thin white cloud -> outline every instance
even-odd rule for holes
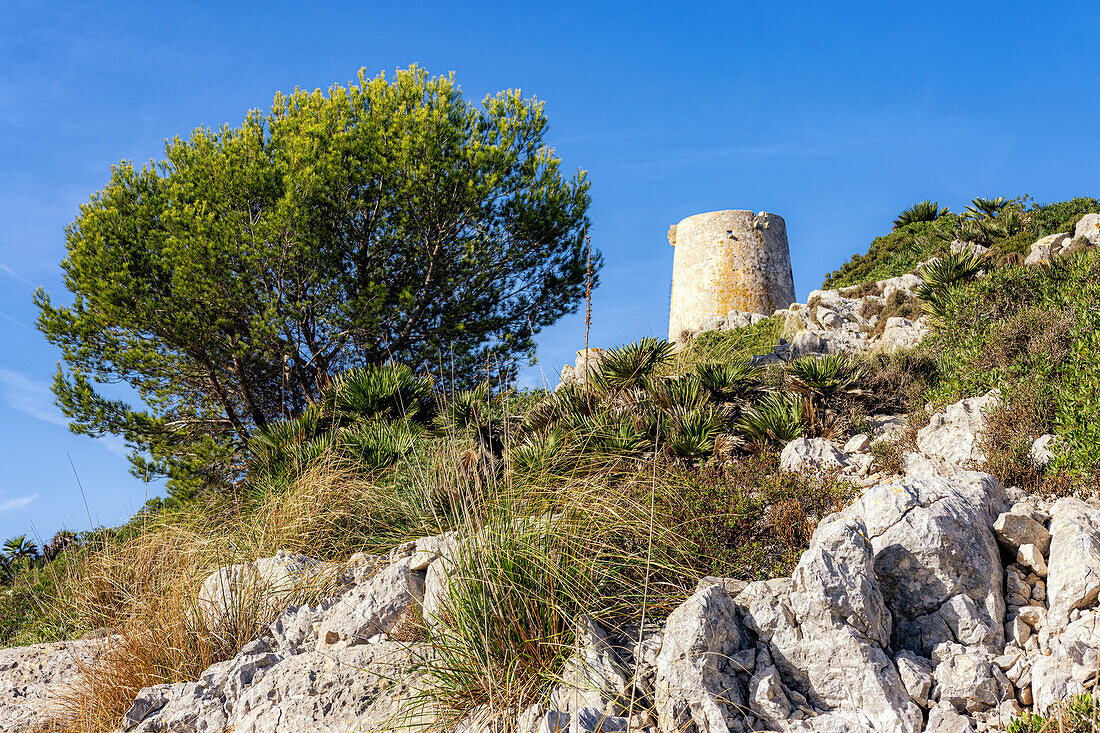
[[[97,444],[116,455],[124,458],[128,458],[131,452],[122,439],[112,435],[104,435],[95,439]]]
[[[0,399],[12,408],[43,421],[67,427],[69,423],[53,403],[53,395],[47,383],[32,379],[18,372],[0,366]]]
[[[0,512],[11,511],[25,507],[32,503],[38,496],[38,494],[32,494],[32,495],[7,499],[0,499]]]
[[[0,270],[21,281],[31,287],[35,287],[32,282],[12,269],[2,262],[0,262]]]
[[[17,410],[37,419],[60,426],[68,427],[69,422],[54,404],[52,391],[47,383],[30,378],[18,372],[0,366],[0,401]],[[121,457],[129,457],[130,451],[123,440],[113,435],[106,435],[96,439],[96,443],[108,451]]]
[[[27,330],[34,330],[22,322],[5,313],[0,310],[0,317],[4,318],[14,324],[23,328]]]

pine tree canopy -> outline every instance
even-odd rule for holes
[[[548,126],[542,103],[510,90],[487,97],[480,106],[465,102],[453,77],[433,77],[415,67],[341,87],[276,96],[269,113],[249,112],[241,126],[199,130],[167,142],[164,160],[139,167],[122,161],[66,231],[68,255],[62,265],[73,302],[63,307],[39,290],[39,327],[63,352],[53,388],[74,432],[124,437],[138,476],[166,475],[176,496],[239,475],[241,451],[254,431],[275,420],[298,416],[335,376],[352,367],[393,360],[462,388],[487,377],[508,379],[533,352],[535,334],[576,308],[584,296],[589,185],[582,170],[567,178],[544,138]],[[104,396],[103,386],[117,382],[133,389]]]

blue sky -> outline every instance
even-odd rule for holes
[[[65,300],[58,262],[64,257],[64,228],[119,160],[161,158],[164,138],[223,123],[239,124],[248,108],[267,108],[274,92],[349,82],[363,66],[371,74],[417,63],[435,74],[453,72],[470,100],[506,87],[546,100],[551,141],[569,169],[585,168],[592,181],[592,237],[607,259],[595,302],[591,343],[605,346],[666,332],[673,249],[665,241],[668,226],[691,214],[725,208],[767,209],[786,218],[798,297],[819,285],[824,275],[887,230],[898,211],[925,197],[960,210],[972,197],[1029,194],[1041,202],[1100,193],[1100,139],[1096,98],[1100,79],[1095,43],[1100,11],[1095,3],[735,3],[295,3],[54,3],[7,0],[0,14],[0,449],[0,539],[25,532],[46,539],[61,526],[82,530],[91,522],[118,523],[161,488],[132,479],[120,443],[70,435],[48,389],[59,355],[34,328],[33,289],[39,286]],[[523,375],[528,384],[552,378],[583,342],[583,314],[563,320],[540,336],[539,363]]]

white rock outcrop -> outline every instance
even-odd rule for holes
[[[80,675],[80,665],[88,663],[109,639],[104,639],[42,644],[0,650],[0,729],[10,733],[35,733],[49,729],[49,723],[58,718],[58,692],[77,681]]]
[[[1086,215],[1076,223],[1074,234],[1074,238],[1083,238],[1093,245],[1100,245],[1100,214],[1092,213]]]
[[[983,463],[986,455],[981,451],[979,440],[986,426],[986,414],[1000,404],[1000,394],[998,390],[992,390],[980,397],[964,399],[947,407],[944,413],[934,413],[928,425],[917,432],[917,445],[922,454],[930,458],[941,460],[952,466],[965,467],[971,462]]]
[[[267,614],[276,615],[307,587],[319,568],[319,562],[303,555],[279,551],[275,556],[246,563],[223,567],[209,575],[202,584],[198,596],[199,605],[209,628],[214,629],[239,617],[241,609],[261,603],[267,606]]]
[[[804,473],[815,473],[834,469],[839,470],[845,468],[849,463],[847,455],[827,440],[822,438],[797,438],[786,445],[781,453],[780,460],[780,465],[783,470]]]

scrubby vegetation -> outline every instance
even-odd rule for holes
[[[997,387],[1004,397],[983,440],[989,469],[1007,483],[1035,491],[1073,491],[1095,483],[1100,471],[1100,345],[1100,254],[1089,250],[1042,267],[1022,267],[1017,256],[1041,232],[1066,230],[1085,211],[1100,209],[1093,198],[1040,207],[1001,199],[976,199],[961,217],[927,201],[900,216],[895,230],[829,278],[847,298],[882,293],[869,281],[910,271],[934,254],[941,259],[920,269],[925,283],[915,297],[870,302],[882,325],[890,315],[933,316],[935,330],[918,348],[859,356],[808,357],[783,365],[756,367],[750,357],[770,351],[786,333],[779,317],[736,330],[704,333],[679,350],[650,337],[607,351],[593,376],[555,389],[517,392],[500,382],[449,393],[434,379],[392,362],[344,370],[322,384],[298,416],[257,427],[238,461],[244,481],[148,507],[124,526],[55,539],[46,558],[23,536],[7,543],[0,569],[0,644],[23,644],[111,631],[120,637],[67,696],[67,730],[112,730],[138,688],[193,678],[210,663],[233,656],[270,618],[270,608],[246,595],[227,624],[207,625],[196,598],[202,580],[216,568],[286,551],[334,561],[333,571],[294,591],[299,601],[330,593],[340,581],[339,564],[356,552],[379,553],[410,539],[453,531],[479,540],[456,553],[456,588],[432,623],[406,618],[399,636],[436,646],[427,665],[436,701],[456,717],[488,700],[516,706],[546,693],[563,668],[578,613],[590,613],[611,629],[667,613],[705,575],[766,579],[790,571],[820,518],[846,505],[856,490],[833,475],[801,476],[780,470],[777,449],[798,436],[840,439],[869,430],[870,415],[908,413],[911,424],[900,440],[873,444],[879,470],[896,471],[931,409]],[[1058,457],[1046,471],[1034,467],[1027,453],[1033,439],[1047,432],[1059,435]],[[951,238],[966,233],[991,247],[988,255],[946,251]],[[1033,717],[1019,731],[1048,730]]]
[[[1031,244],[1043,236],[1061,232],[1073,233],[1073,226],[1084,214],[1100,212],[1100,200],[1084,197],[1051,204],[1037,204],[1025,196],[1012,200],[975,198],[964,214],[953,214],[926,200],[903,212],[894,223],[893,231],[874,240],[865,254],[857,254],[837,270],[826,275],[825,288],[844,288],[915,272],[919,263],[947,252],[955,239],[989,247],[991,258],[996,265],[1017,262],[1025,256]]]
[[[87,673],[113,681],[108,689],[90,684],[73,692],[71,727],[110,729],[140,686],[192,678],[211,662],[233,655],[266,620],[262,604],[241,607],[230,630],[203,627],[195,598],[203,577],[218,567],[284,550],[340,560],[358,551],[381,552],[405,540],[452,530],[482,539],[477,552],[457,560],[464,583],[440,615],[449,633],[435,639],[439,700],[457,713],[487,700],[490,691],[511,690],[520,700],[541,693],[561,668],[576,614],[583,609],[610,624],[638,621],[631,614],[665,614],[689,593],[698,577],[709,573],[759,579],[790,571],[819,518],[843,505],[854,489],[828,476],[804,477],[780,472],[775,451],[791,435],[826,433],[870,396],[850,388],[859,366],[841,358],[764,371],[744,361],[698,361],[681,373],[666,341],[647,339],[610,351],[591,385],[567,385],[554,392],[517,393],[487,386],[438,399],[424,380],[393,364],[357,370],[334,382],[306,417],[271,427],[255,439],[248,484],[235,491],[209,494],[192,503],[143,514],[121,528],[92,535],[46,568],[22,621],[5,633],[7,643],[70,637],[107,627],[125,640]],[[303,595],[332,589],[303,588]]]
[[[1100,700],[1091,692],[1079,695],[1050,711],[1046,715],[1026,714],[1011,723],[1007,729],[1007,733],[1094,733],[1100,726]]]

